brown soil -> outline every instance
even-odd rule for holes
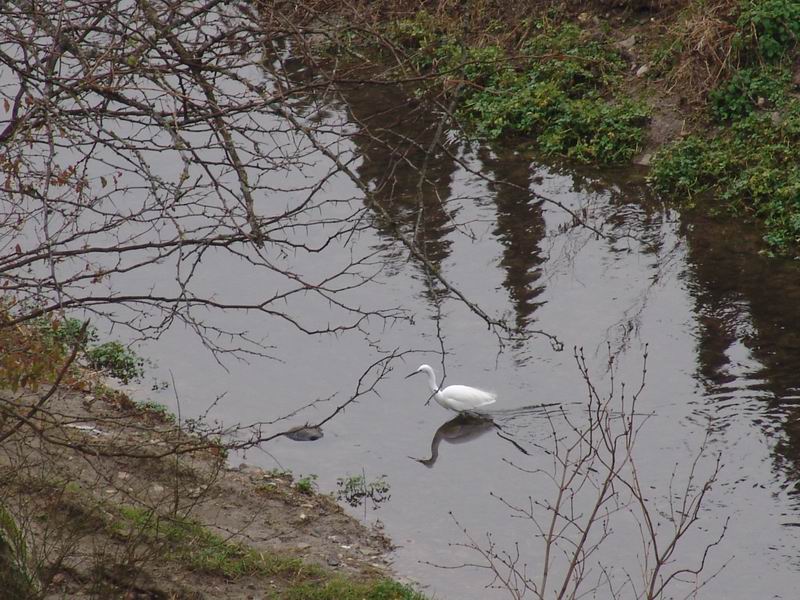
[[[329,496],[302,493],[289,476],[271,473],[250,466],[226,467],[219,451],[154,414],[139,410],[113,393],[104,401],[83,393],[65,390],[52,397],[48,411],[37,414],[36,430],[26,427],[0,445],[0,506],[6,506],[28,538],[28,554],[47,585],[47,598],[263,598],[289,584],[280,577],[249,575],[227,578],[173,559],[170,548],[152,542],[137,532],[113,530],[112,523],[119,507],[133,506],[162,515],[173,515],[198,521],[222,538],[286,558],[297,557],[330,570],[358,578],[372,578],[389,574],[385,556],[390,546],[386,538],[349,517]],[[2,392],[2,401],[18,404],[34,399]]]

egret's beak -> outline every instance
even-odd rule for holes
[[[406,376],[405,378],[409,378],[414,375],[418,373],[420,371],[415,371],[411,373]]]

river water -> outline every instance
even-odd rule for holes
[[[376,217],[369,228],[331,254],[295,257],[296,267],[312,274],[322,260],[346,260],[354,246],[363,254],[377,251],[382,267],[372,284],[360,290],[365,303],[399,308],[414,316],[413,321],[369,323],[359,332],[315,338],[262,316],[223,315],[227,329],[241,328],[270,345],[273,358],[224,359],[220,365],[190,331],[175,327],[139,351],[158,362],[155,377],[173,375],[183,414],[209,413],[229,424],[268,421],[319,400],[272,430],[321,420],[350,395],[365,368],[388,350],[410,351],[376,387],[324,426],[324,438],[309,444],[281,438],[237,458],[267,468],[290,468],[297,476],[315,474],[321,492],[337,491],[337,478],[364,473],[368,481],[385,475],[392,498],[366,513],[368,523],[379,521],[397,546],[392,558],[397,572],[416,581],[432,598],[472,600],[510,597],[494,581],[468,540],[482,545],[518,552],[534,576],[544,552],[533,522],[513,515],[507,504],[551,499],[555,490],[535,470],[549,467],[553,429],[585,419],[586,387],[573,358],[573,346],[582,347],[597,387],[608,389],[608,354],[616,357],[616,380],[638,387],[645,347],[648,353],[646,384],[637,409],[648,417],[636,449],[639,470],[655,508],[664,509],[673,471],[681,482],[707,437],[698,473],[707,475],[716,455],[721,455],[722,473],[703,504],[695,532],[687,537],[676,556],[690,567],[729,524],[721,542],[710,551],[704,575],[712,578],[696,595],[701,598],[796,598],[800,587],[798,475],[800,452],[800,272],[796,263],[760,256],[757,231],[744,225],[682,213],[652,198],[640,172],[583,170],[539,161],[522,146],[479,146],[445,131],[443,147],[425,159],[437,123],[392,89],[350,91],[332,119],[347,122],[351,133],[369,126],[377,138],[352,135],[343,151],[352,156],[358,175],[392,211],[393,217],[411,227],[424,207],[417,234],[432,265],[488,314],[506,319],[516,338],[502,342],[475,314],[443,292]],[[447,369],[447,382],[475,385],[497,392],[496,420],[504,429],[450,422],[452,415],[428,399],[424,380],[403,377],[424,362]],[[199,280],[210,289],[242,289],[243,294],[267,292],[274,282],[253,276],[246,262],[211,256],[204,261]],[[605,568],[626,569],[637,577],[638,532],[622,519],[601,549],[586,562],[596,580]],[[357,204],[361,195],[350,180],[334,177],[325,193]],[[576,224],[564,209],[533,194],[562,203],[606,236]],[[173,389],[146,394],[174,406]],[[560,351],[538,330],[557,337],[565,347]],[[419,188],[420,167],[431,181]],[[704,578],[678,586],[685,593]]]

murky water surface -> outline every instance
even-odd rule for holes
[[[584,418],[585,386],[575,365],[572,346],[582,346],[599,388],[609,385],[606,368],[609,351],[617,357],[617,379],[638,385],[645,345],[649,348],[648,371],[638,410],[650,414],[637,447],[639,469],[655,505],[664,507],[673,470],[683,477],[707,434],[707,457],[721,452],[723,470],[701,511],[696,533],[685,540],[678,556],[698,557],[729,521],[725,537],[709,554],[705,574],[725,568],[698,593],[698,598],[796,598],[800,588],[798,470],[800,455],[800,271],[796,264],[757,255],[757,233],[746,228],[681,214],[651,199],[643,182],[629,173],[589,172],[541,164],[522,151],[451,142],[425,161],[423,156],[435,133],[435,123],[408,112],[409,103],[392,90],[353,92],[341,114],[372,129],[403,151],[358,135],[345,150],[355,156],[358,174],[422,240],[428,257],[446,278],[491,315],[505,317],[522,339],[501,344],[485,323],[431,282],[377,218],[354,242],[360,253],[375,251],[383,267],[364,295],[365,303],[402,308],[415,316],[413,322],[367,324],[368,345],[361,333],[314,338],[263,317],[229,316],[227,324],[271,345],[276,359],[227,360],[221,367],[190,332],[176,328],[142,351],[173,372],[184,413],[198,414],[222,396],[212,413],[229,422],[269,421],[318,399],[326,399],[275,426],[275,431],[321,419],[351,394],[362,371],[388,349],[417,349],[375,388],[324,427],[324,438],[306,444],[281,438],[244,458],[266,468],[289,468],[297,475],[316,473],[321,491],[335,491],[337,478],[364,473],[368,481],[385,474],[392,498],[367,518],[381,521],[398,547],[393,557],[396,571],[420,582],[435,598],[472,600],[509,597],[491,585],[492,573],[473,565],[482,563],[464,532],[486,548],[488,531],[499,548],[519,552],[534,574],[543,554],[536,528],[505,505],[552,498],[555,489],[531,471],[552,465],[547,449],[553,427],[565,426],[564,416],[535,405],[556,404],[576,423]],[[442,346],[448,383],[472,384],[498,392],[496,426],[452,419],[454,415],[431,403],[423,380],[403,377],[425,361],[441,372]],[[251,276],[247,264],[207,257],[202,275],[209,289],[239,289],[243,295],[269,290],[272,282]],[[623,521],[590,563],[597,579],[600,565],[625,563],[636,578],[638,533]],[[334,177],[325,192],[336,198],[360,198],[351,181]],[[531,191],[558,201],[613,238],[599,237],[553,203],[539,201]],[[313,273],[323,255],[295,258],[305,273]],[[537,329],[558,337],[566,349],[558,353],[545,335],[528,335]],[[172,404],[172,391],[148,394]],[[324,309],[314,305],[314,319],[325,323]],[[422,167],[431,183],[418,186]],[[700,474],[709,469],[709,459],[701,461]]]

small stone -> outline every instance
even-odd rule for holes
[[[580,23],[585,23],[589,21],[591,17],[588,13],[584,12],[583,12],[579,14],[577,18]]]
[[[151,492],[155,494],[159,494],[163,493],[165,488],[162,485],[158,484],[154,484],[151,488]]]
[[[122,471],[121,471],[117,473],[117,476],[119,479],[126,480],[130,478],[130,474],[126,472]]]
[[[637,69],[636,73],[636,77],[640,78],[644,76],[648,73],[650,69],[650,65],[646,64],[643,65]]]
[[[56,573],[58,574],[54,575],[51,581],[53,585],[59,585],[63,584],[66,578],[64,574],[62,573]]]
[[[633,159],[633,164],[641,166],[650,166],[652,159],[652,153],[644,152]]]
[[[617,41],[617,46],[625,50],[629,50],[635,46],[636,42],[636,35],[634,34],[627,38],[618,42]]]
[[[327,559],[327,564],[330,566],[335,567],[340,566],[341,562],[337,557],[333,556],[329,556]]]
[[[312,546],[310,543],[302,542],[297,544],[296,544],[295,548],[300,551],[303,551],[308,549]]]
[[[306,520],[309,517],[304,513],[300,513],[299,518],[302,521]]]

